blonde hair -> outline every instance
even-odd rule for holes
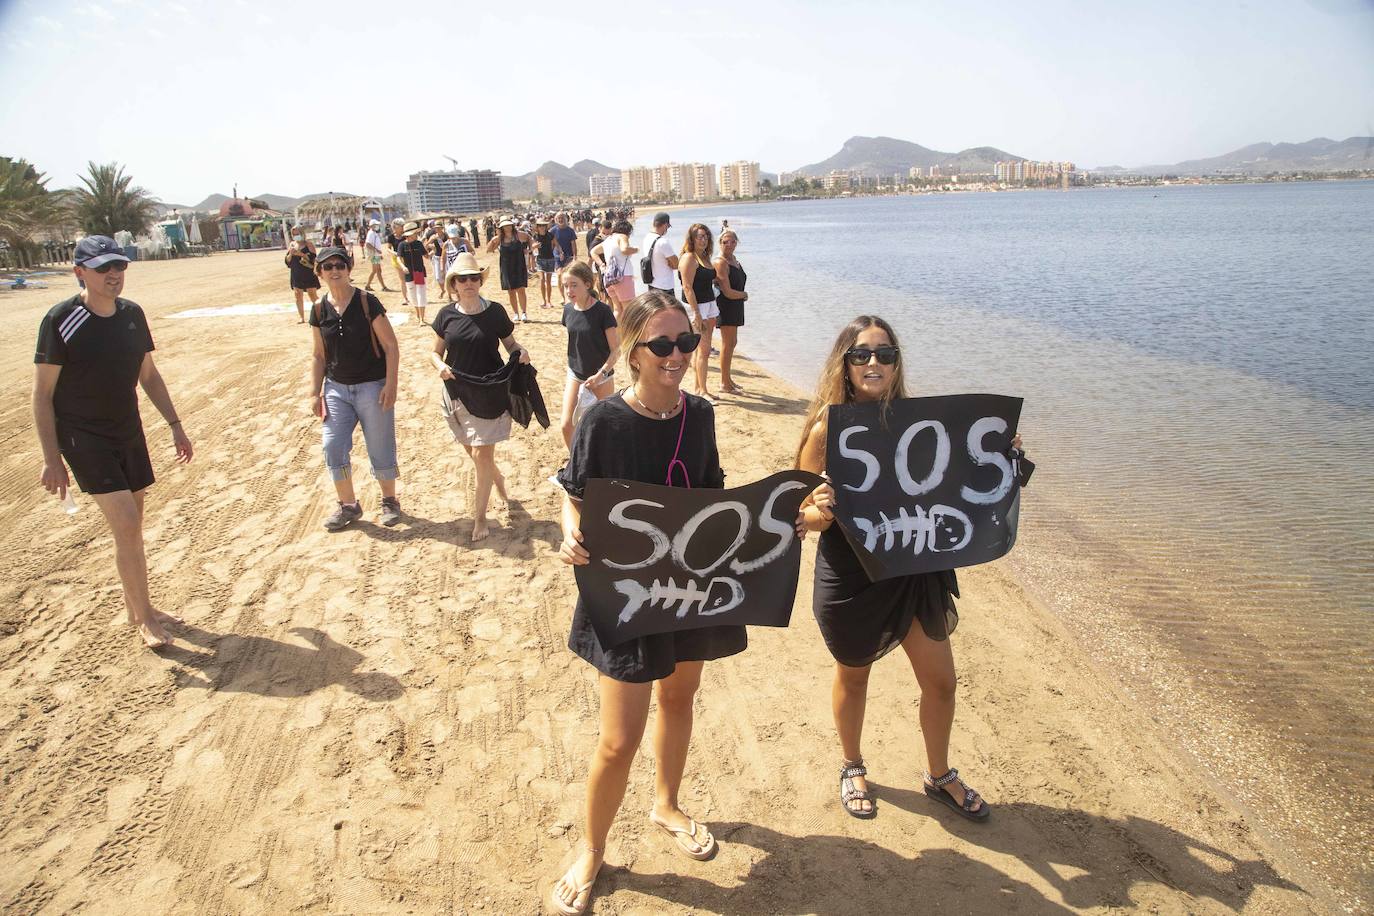
[[[647,326],[652,318],[664,311],[675,310],[683,316],[684,320],[689,320],[684,305],[671,295],[660,291],[650,290],[638,296],[624,307],[619,323],[621,350],[625,355],[633,383],[638,380],[639,370],[631,358],[644,338]]]
[[[880,415],[885,423],[887,410],[892,400],[907,397],[904,376],[904,365],[895,331],[883,318],[870,315],[861,315],[849,323],[839,334],[819,374],[814,398],[808,408],[794,464],[799,467],[803,448],[812,430],[825,421],[829,406],[853,402],[854,392],[849,377],[845,354],[855,343],[860,333],[871,327],[878,327],[886,333],[892,345],[898,347],[897,359],[893,367],[892,382],[882,396]]]
[[[712,259],[714,248],[714,237],[709,227],[701,223],[694,223],[689,227],[680,254],[695,254],[695,239],[698,229],[706,232],[708,241],[703,258],[706,264]]]
[[[721,231],[716,241],[722,243],[727,236],[733,237],[738,244],[739,237],[735,230],[727,227]]]

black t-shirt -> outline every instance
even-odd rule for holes
[[[724,474],[720,466],[715,433],[713,408],[706,400],[686,394],[686,420],[679,414],[665,420],[647,418],[636,412],[619,393],[590,406],[577,427],[567,464],[558,473],[558,481],[571,496],[581,499],[588,479],[613,478],[656,484],[665,484],[681,428],[682,439],[678,457],[685,465],[690,485],[695,488],[724,488]],[[683,486],[680,468],[673,473],[672,486]]]
[[[408,272],[426,274],[426,263],[427,255],[425,244],[417,239],[400,242],[398,252]]]
[[[311,308],[309,323],[320,330],[326,352],[326,377],[341,385],[354,385],[386,379],[386,354],[378,342],[379,355],[373,351],[368,315],[375,320],[385,315],[385,310],[377,297],[355,288],[352,300],[340,316],[326,294],[318,308]],[[367,306],[365,310],[363,296],[367,297]]]
[[[405,237],[395,235],[391,230],[387,230],[384,240],[386,245],[390,246],[393,250],[398,252],[401,245]]]
[[[600,233],[599,229],[593,228],[585,233],[585,240],[588,257],[591,262],[593,267],[599,269],[599,266],[595,260],[591,258],[591,251],[594,246],[602,241],[604,237]]]
[[[487,307],[476,315],[468,315],[460,311],[454,303],[440,309],[431,325],[435,333],[446,342],[445,362],[452,370],[475,376],[483,376],[499,370],[503,364],[499,349],[499,342],[513,333],[514,325],[502,305],[483,300]]]
[[[66,449],[102,443],[142,441],[142,429],[136,389],[144,355],[155,348],[145,316],[138,304],[119,298],[113,316],[101,317],[88,309],[79,294],[54,306],[40,322],[34,363],[62,366],[52,397],[60,446]]]
[[[596,299],[586,311],[580,311],[571,303],[565,303],[561,322],[568,332],[568,366],[579,379],[583,380],[600,371],[610,353],[610,346],[606,336],[606,330],[617,326],[613,310],[603,302]]]

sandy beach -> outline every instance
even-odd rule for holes
[[[333,503],[320,449],[319,422],[306,411],[310,338],[291,312],[174,318],[181,311],[291,302],[280,251],[131,265],[124,295],[147,310],[161,367],[197,452],[189,467],[174,466],[170,434],[144,399],[144,420],[158,480],[148,498],[146,531],[153,602],[186,618],[172,647],[153,654],[126,628],[110,540],[89,497],[71,519],[37,484],[40,463],[29,398],[33,339],[42,314],[74,288],[68,276],[47,277],[53,288],[0,295],[16,324],[3,369],[15,394],[4,407],[4,552],[14,559],[0,595],[0,904],[2,912],[183,913],[533,913],[579,840],[586,763],[596,737],[596,673],[564,647],[575,595],[572,572],[557,562],[559,494],[546,480],[566,454],[557,429],[519,431],[497,451],[513,500],[487,541],[470,546],[472,467],[440,419],[438,378],[426,358],[434,335],[411,318],[396,327],[402,353],[397,423],[404,522],[392,530],[374,524],[379,497],[356,436],[354,461],[365,520],[336,535],[320,528]],[[865,745],[880,814],[873,822],[850,819],[836,802],[839,753],[830,714],[830,661],[810,612],[814,538],[807,544],[790,628],[751,630],[749,651],[706,667],[682,805],[715,831],[722,849],[712,862],[688,862],[648,822],[653,766],[646,738],[590,909],[598,913],[1005,913],[1112,912],[1288,914],[1331,911],[1320,868],[1290,862],[1195,768],[1000,562],[961,572],[961,623],[953,638],[960,689],[951,760],[995,807],[989,824],[969,823],[922,797],[917,687],[901,653],[879,662],[871,684]],[[735,373],[749,393],[716,408],[717,434],[728,483],[743,484],[789,466],[807,396],[746,362]],[[517,337],[532,349],[552,412],[560,401],[566,349],[557,311],[539,309],[537,285]],[[1022,526],[1036,525],[1034,487],[1024,501]],[[394,292],[381,298],[398,318],[409,313]],[[505,302],[492,270],[483,295]]]

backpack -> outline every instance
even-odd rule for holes
[[[606,239],[601,242],[603,249],[603,256],[605,260],[605,268],[602,272],[602,283],[608,286],[617,283],[626,276],[625,267],[625,259],[623,254],[613,254],[606,251],[605,245],[610,239]]]
[[[660,236],[652,242],[649,251],[640,261],[640,273],[642,281],[647,285],[652,285],[654,277],[652,260],[653,250],[658,241],[663,238]]]
[[[375,356],[380,358],[382,354],[375,329],[372,323],[375,317],[371,305],[375,298],[364,290],[359,290],[362,296],[362,305],[371,337],[372,348]],[[329,300],[326,292],[313,306],[315,320],[317,324],[322,320],[323,305]]]

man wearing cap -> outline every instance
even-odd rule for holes
[[[141,307],[120,297],[129,260],[111,238],[90,235],[76,246],[74,273],[83,291],[51,308],[40,324],[36,350],[33,408],[43,459],[40,482],[49,492],[67,498],[70,481],[64,459],[81,490],[90,495],[100,508],[115,539],[116,559],[128,620],[149,648],[172,642],[163,625],[178,619],[156,611],[150,602],[142,528],[145,489],[155,481],[139,412],[136,385],[141,388],[171,428],[178,463],[190,462],[193,451],[151,354],[155,347]]]
[[[649,284],[649,288],[659,290],[675,296],[675,275],[678,264],[678,258],[665,236],[671,225],[669,213],[660,212],[653,218],[653,228],[644,238],[641,250],[646,251],[652,266],[652,279]]]
[[[374,289],[371,285],[374,276],[381,282],[383,291],[391,291],[385,285],[384,277],[382,269],[382,240],[378,230],[382,227],[380,221],[374,218],[369,221],[368,227],[365,239],[365,248],[369,259],[370,271],[364,287],[370,292]]]

